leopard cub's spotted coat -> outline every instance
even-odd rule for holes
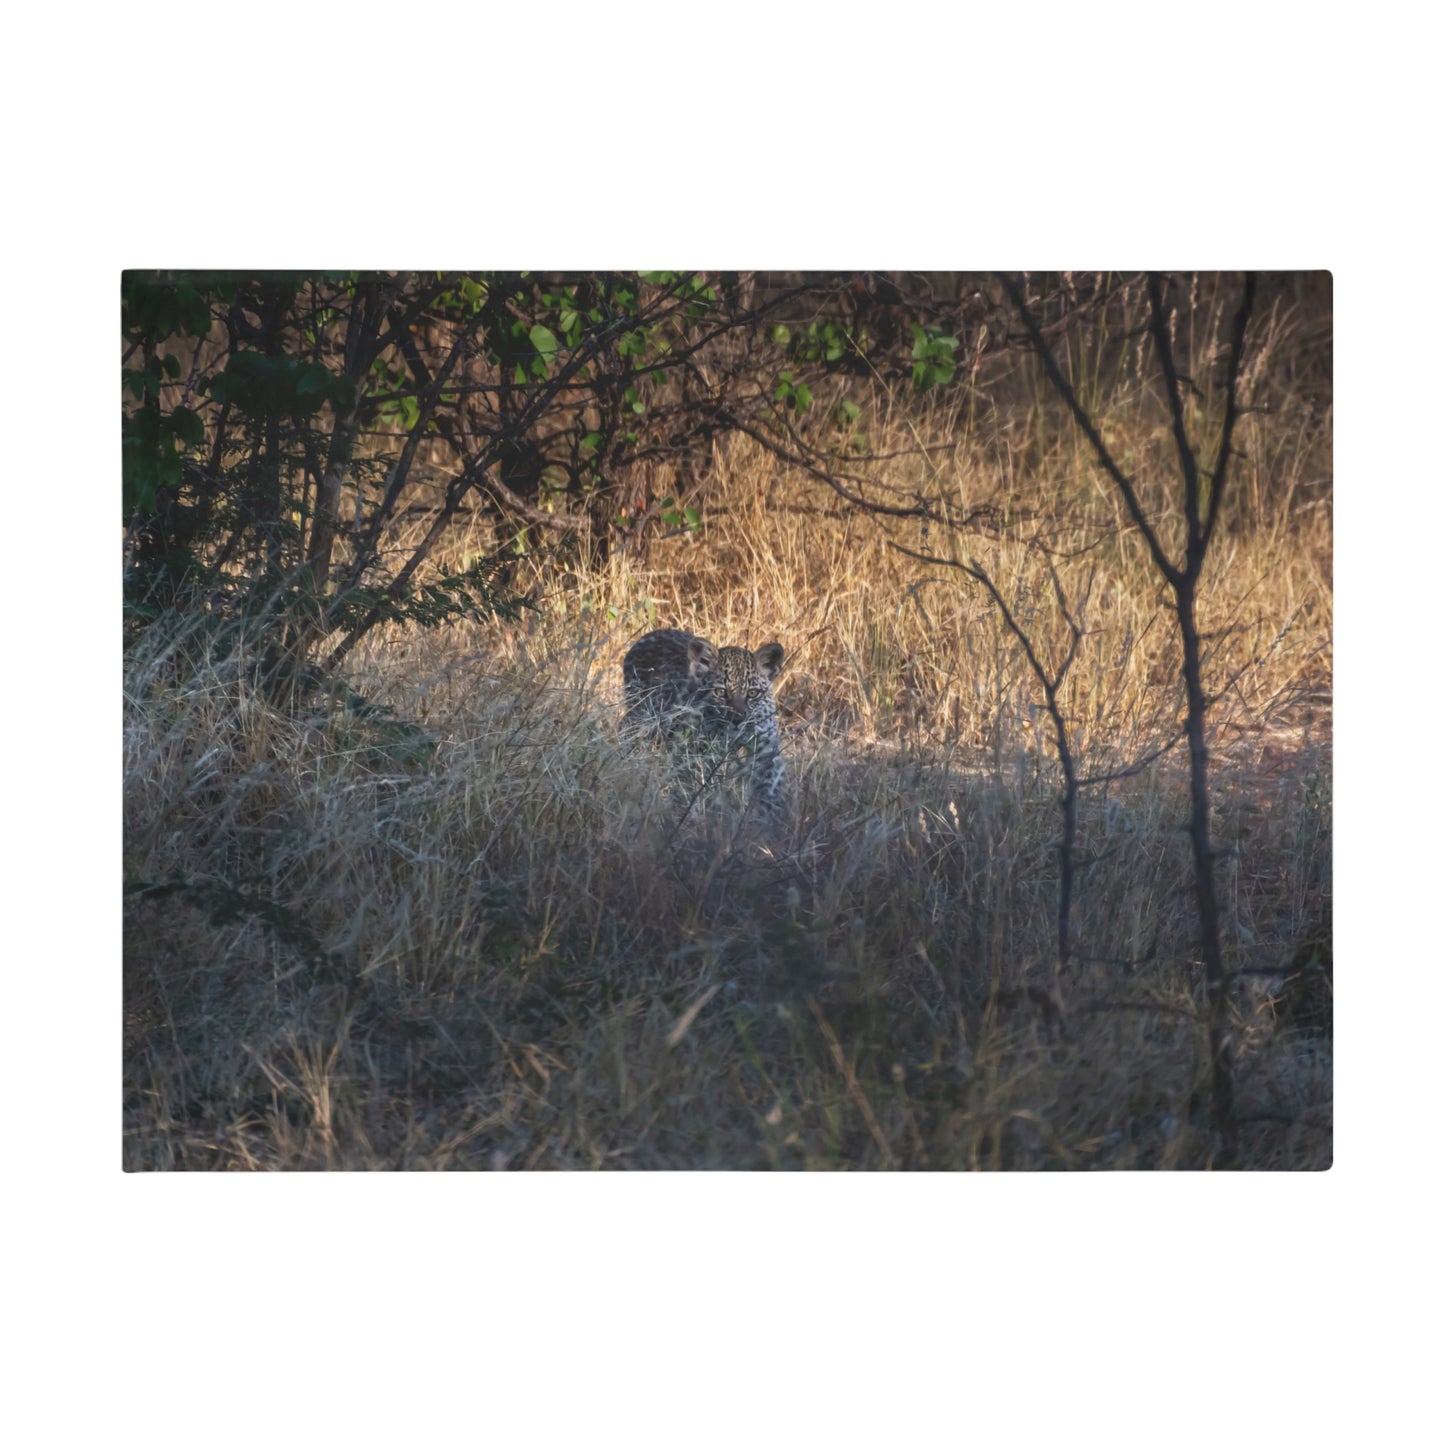
[[[709,642],[679,629],[659,629],[634,642],[622,662],[627,725],[641,733],[675,741],[697,738],[749,753],[753,794],[765,816],[776,818],[781,809],[783,768],[772,683],[782,667],[783,646],[773,641],[753,652],[737,647],[716,648]]]

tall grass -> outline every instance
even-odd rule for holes
[[[991,529],[956,535],[870,520],[744,440],[719,449],[702,538],[676,537],[587,571],[538,566],[539,610],[521,625],[375,635],[349,662],[355,694],[284,716],[263,703],[234,659],[154,636],[131,652],[126,673],[126,1144],[128,1168],[1199,1168],[1210,1163],[1203,995],[1190,887],[1185,763],[1168,745],[1183,715],[1175,635],[1142,547],[1024,360],[1015,374],[958,402],[866,414],[879,479],[904,491],[995,510]],[[1324,1168],[1332,1157],[1329,1036],[1269,971],[1327,950],[1330,885],[1330,458],[1328,417],[1296,387],[1289,315],[1263,321],[1252,388],[1274,404],[1244,420],[1243,461],[1201,595],[1201,628],[1209,636],[1216,818],[1237,1035],[1246,1166]],[[619,733],[621,653],[642,630],[680,624],[722,643],[783,642],[782,707],[791,804],[780,830],[760,828],[729,781],[706,788],[676,760],[628,745]],[[1098,778],[1081,805],[1074,965],[1054,980],[1058,776],[1026,663],[983,592],[957,573],[909,558],[890,543],[984,565],[1041,649],[1063,649],[1054,574],[1087,628],[1063,698],[1082,775]],[[1155,514],[1166,517],[1176,485],[1167,421],[1136,351],[1124,344],[1072,358],[1085,400]],[[1213,342],[1207,304],[1194,317],[1201,364]],[[1192,401],[1195,435],[1211,433],[1208,390]]]

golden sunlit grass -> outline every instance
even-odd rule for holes
[[[967,403],[866,415],[879,483],[993,513],[989,529],[956,534],[870,519],[744,439],[720,450],[702,538],[672,537],[588,572],[538,564],[539,610],[519,624],[377,634],[349,659],[351,685],[374,709],[321,704],[290,718],[265,707],[226,658],[182,666],[164,645],[141,645],[128,660],[126,692],[126,1165],[130,1168],[1060,1168],[1201,1167],[1210,1162],[1207,1054],[1188,847],[1186,766],[1178,748],[1131,772],[1179,732],[1178,640],[1145,551],[1069,426],[1020,361],[1018,374]],[[1318,1169],[1332,1157],[1329,1037],[1267,971],[1329,945],[1331,576],[1329,416],[1291,390],[1289,317],[1263,319],[1252,392],[1272,403],[1241,423],[1241,459],[1200,597],[1213,707],[1213,783],[1228,966],[1245,971],[1234,992],[1244,1165]],[[788,655],[779,685],[791,805],[776,834],[744,815],[736,788],[710,787],[619,737],[621,653],[651,625],[681,625],[724,644],[782,641]],[[1068,638],[1058,591],[1086,632],[1062,695],[1081,775],[1128,774],[1086,789],[1081,802],[1073,964],[1055,979],[1058,774],[1034,678],[983,589],[956,570],[920,562],[889,544],[984,567],[1044,657],[1061,658]],[[1172,441],[1143,359],[1126,347],[1110,367],[1075,372],[1087,405],[1156,516],[1178,493]],[[1218,429],[1208,391],[1193,401],[1190,425],[1201,443]],[[1192,346],[1202,362],[1216,342],[1204,307]]]

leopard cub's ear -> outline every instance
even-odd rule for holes
[[[777,676],[781,669],[785,651],[779,643],[772,642],[758,649],[754,655],[760,671],[770,681]]]
[[[688,643],[688,671],[690,676],[697,679],[705,676],[713,670],[716,660],[714,651],[710,643],[694,637]]]

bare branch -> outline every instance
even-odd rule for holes
[[[1217,464],[1211,482],[1208,515],[1203,527],[1202,546],[1207,548],[1215,527],[1224,491],[1235,423],[1240,410],[1237,392],[1245,335],[1255,298],[1256,278],[1254,272],[1246,272],[1241,302],[1234,319],[1226,395],[1226,409]]]
[[[749,436],[773,454],[808,473],[831,488],[839,496],[852,504],[872,513],[897,517],[926,517],[932,520],[945,521],[921,498],[910,506],[896,506],[849,492],[832,472],[815,464],[806,457],[785,447],[733,413],[721,413],[730,428]]]
[[[1164,309],[1160,279],[1157,273],[1150,273],[1147,282],[1150,305],[1150,326],[1161,371],[1164,377],[1166,398],[1170,409],[1174,439],[1184,485],[1184,507],[1187,530],[1187,554],[1186,569],[1197,570],[1198,560],[1202,554],[1199,512],[1199,481],[1196,457],[1187,436],[1179,385]]]
[[[1070,631],[1070,644],[1063,662],[1052,674],[1046,669],[1028,636],[987,572],[972,558],[965,564],[954,559],[923,554],[889,539],[890,548],[920,561],[948,566],[976,580],[985,588],[1003,620],[1021,646],[1029,666],[1044,694],[1045,706],[1054,727],[1056,753],[1065,782],[1061,804],[1062,834],[1058,844],[1060,867],[1057,920],[1057,962],[1060,972],[1069,964],[1072,949],[1071,910],[1075,866],[1074,845],[1077,828],[1077,799],[1079,788],[1066,722],[1059,701],[1060,688],[1075,658],[1082,630],[1069,610],[1061,582],[1050,558],[1048,563],[1063,616]],[[1085,592],[1085,602],[1093,583],[1092,571]]]
[[[1186,740],[1182,730],[1166,744],[1152,750],[1125,767],[1103,773],[1089,775],[1078,780],[1080,788],[1092,787],[1126,779],[1138,775],[1146,770],[1161,758],[1166,756]]]
[[[1038,323],[1030,311],[1022,289],[1012,276],[1001,274],[999,278],[1009,295],[1034,344],[1034,348],[1057,392],[1066,402],[1100,462],[1117,486],[1133,521],[1145,539],[1157,568],[1174,585],[1181,574],[1164,552],[1157,535],[1145,516],[1132,483],[1118,467],[1057,363]]]

